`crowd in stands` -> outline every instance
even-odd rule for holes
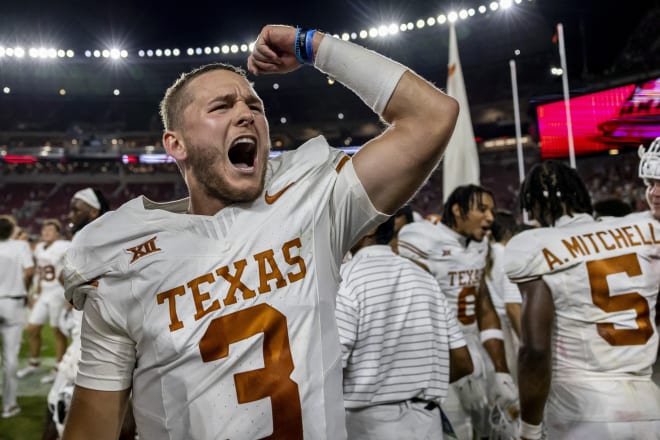
[[[116,208],[126,201],[142,194],[153,200],[160,201],[186,196],[183,183],[178,177],[178,169],[174,163],[156,164],[131,163],[125,164],[115,160],[93,160],[89,161],[39,161],[27,164],[12,164],[0,162],[0,176],[34,175],[34,179],[27,182],[0,183],[0,204],[3,212],[10,212],[32,233],[38,232],[41,219],[53,217],[63,219],[67,210],[67,201],[75,191],[89,185],[100,187],[108,197],[112,208]],[[644,194],[637,177],[638,156],[632,148],[616,156],[577,157],[577,169],[585,181],[594,201],[617,198],[630,205],[633,211],[645,210]],[[496,207],[517,212],[519,180],[517,158],[514,150],[481,153],[481,184],[493,190]],[[441,212],[442,198],[442,167],[439,167],[411,202],[413,209],[424,216]],[[41,183],[40,180],[62,175],[74,175],[82,177],[75,184]],[[537,150],[528,149],[525,153],[525,168],[529,169],[534,164],[541,160]],[[122,182],[121,176],[141,176],[148,180],[143,183]],[[99,185],[98,176],[103,176],[106,183]]]

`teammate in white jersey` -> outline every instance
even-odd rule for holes
[[[399,254],[424,263],[437,280],[462,326],[474,365],[471,384],[468,388],[451,385],[448,398],[442,406],[460,439],[471,439],[474,431],[481,437],[490,435],[488,399],[515,415],[517,411],[517,393],[507,367],[500,323],[483,280],[488,248],[487,236],[493,221],[494,203],[492,193],[474,184],[457,187],[447,198],[440,223],[435,224],[429,221],[415,222],[404,226],[399,233],[398,242]],[[491,359],[495,372],[490,375],[491,386],[487,386],[487,371],[494,369],[486,364]],[[466,392],[470,389],[479,389],[484,395]],[[486,397],[485,390],[491,391],[491,395]]]
[[[66,310],[60,315],[58,327],[71,341],[58,365],[57,373],[47,397],[47,409],[42,440],[56,440],[62,435],[65,417],[68,411],[75,378],[78,370],[78,363],[80,356],[80,336],[82,320],[82,312],[71,308],[71,304],[67,304]],[[109,210],[108,203],[101,191],[94,188],[88,187],[78,191],[73,195],[69,204],[70,208],[67,217],[67,223],[73,235],[101,215]],[[129,411],[123,428],[130,424],[131,419]]]
[[[517,228],[516,219],[510,211],[498,210],[495,214],[494,221],[492,225],[489,245],[490,247],[485,270],[485,280],[494,307],[500,320],[500,324],[503,334],[507,365],[515,380],[517,367],[516,366],[519,344],[518,333],[519,321],[510,320],[505,298],[511,295],[520,295],[517,285],[511,282],[506,275],[504,268],[504,251],[506,243],[510,240]]]
[[[38,296],[29,317],[27,330],[29,341],[30,357],[28,366],[16,372],[20,379],[40,369],[41,333],[44,323],[49,322],[54,334],[56,362],[59,363],[67,346],[67,337],[59,328],[59,319],[67,304],[64,294],[64,288],[59,279],[64,263],[64,255],[71,243],[67,240],[62,240],[60,236],[62,229],[61,223],[56,219],[48,219],[43,221],[41,231],[41,240],[36,246],[33,252],[37,267],[36,292]],[[53,382],[56,372],[56,366],[54,371],[41,378],[42,383]]]
[[[15,240],[10,238],[13,234],[16,224],[12,217],[4,215],[0,217],[0,340],[2,348],[2,354],[1,358],[3,370],[2,405],[1,418],[13,417],[20,412],[20,408],[17,404],[17,384],[16,373],[18,365],[18,359],[24,323],[24,306],[26,302],[26,295],[34,273],[34,265],[28,243],[23,240]]]
[[[655,319],[660,280],[660,223],[649,215],[636,214],[598,222],[592,218],[590,197],[584,184],[575,170],[559,162],[548,161],[534,167],[522,184],[521,205],[544,227],[520,233],[508,243],[505,253],[506,271],[511,280],[518,283],[523,296],[521,349],[519,355],[519,378],[522,420],[520,433],[522,438],[531,439],[541,438],[544,420],[551,439],[656,439],[660,430],[660,390],[649,377],[658,352],[658,337]]]
[[[313,138],[295,151],[268,160],[270,139],[262,102],[245,77],[235,68],[218,64],[203,67],[181,77],[167,92],[161,106],[164,125],[163,145],[177,162],[190,192],[191,198],[159,205],[140,196],[92,223],[76,236],[67,258],[67,291],[77,306],[85,296],[81,359],[70,413],[65,428],[64,439],[115,438],[130,390],[140,438],[233,439],[340,439],[346,437],[341,379],[341,354],[334,311],[342,256],[357,239],[408,200],[438,163],[455,123],[458,108],[455,101],[403,66],[356,45],[316,32],[284,26],[267,26],[261,31],[247,65],[254,74],[291,72],[307,61],[350,88],[390,124],[383,134],[369,142],[352,159],[329,146],[323,137]],[[98,288],[76,288],[98,278]]]

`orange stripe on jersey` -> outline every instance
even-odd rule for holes
[[[407,242],[399,240],[398,243],[398,247],[403,247],[407,249],[425,259],[429,257],[429,254],[425,252],[413,245]]]
[[[337,165],[335,170],[338,175],[339,173],[348,160],[350,160],[350,158],[348,155],[344,155]]]

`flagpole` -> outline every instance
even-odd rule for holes
[[[509,61],[512,85],[513,101],[514,115],[516,139],[517,151],[519,178],[520,183],[522,183],[525,177],[521,129],[518,90],[517,81],[516,64],[514,59]]]
[[[562,71],[562,81],[566,115],[566,119],[568,134],[569,154],[570,166],[575,169],[576,165],[574,143],[572,125],[572,120],[570,110],[570,95],[569,90],[566,58],[563,29],[563,26],[560,22],[557,26],[558,39],[560,59]]]
[[[519,176],[519,179],[521,186],[525,178],[524,161],[522,143],[521,125],[520,116],[518,91],[516,65],[515,60],[509,60],[511,78],[513,99],[514,115],[516,138],[517,152]],[[527,211],[523,210],[523,224],[530,224]]]

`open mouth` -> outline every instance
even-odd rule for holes
[[[240,137],[233,142],[228,153],[228,157],[231,163],[237,168],[244,170],[250,170],[254,167],[255,157],[256,159],[257,145],[255,139],[248,137]]]

